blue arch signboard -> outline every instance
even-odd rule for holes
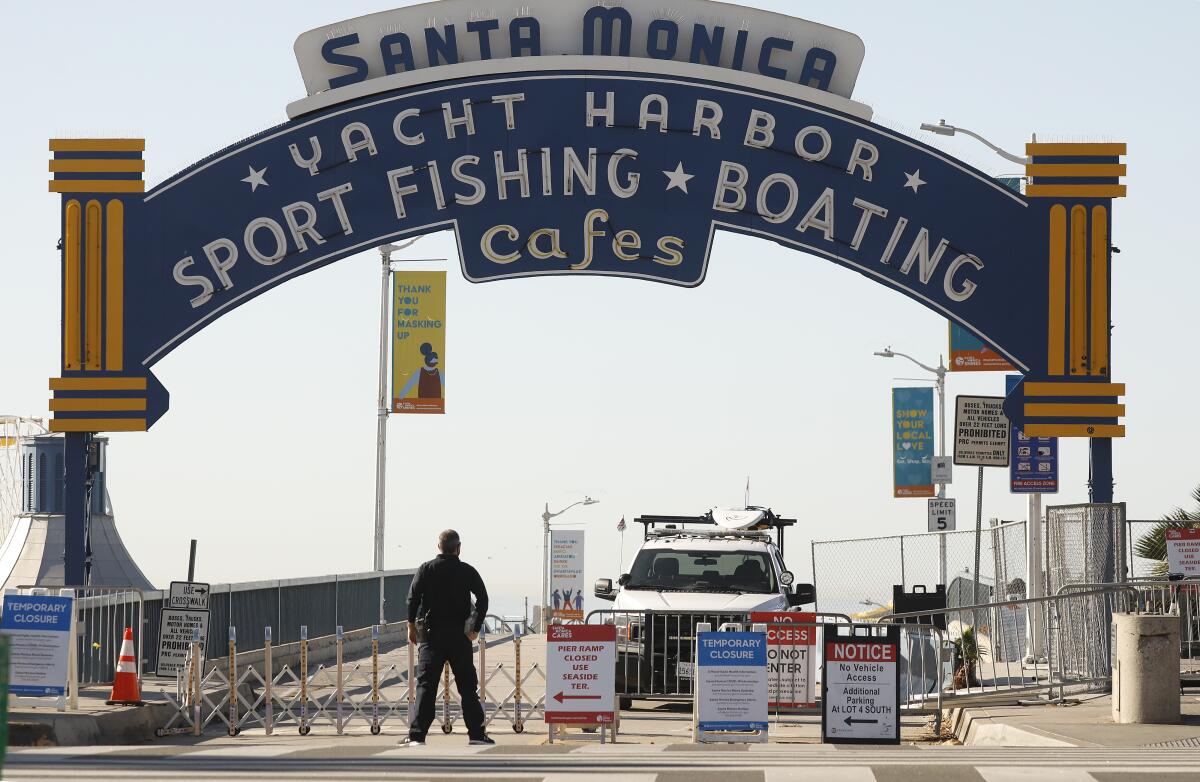
[[[220,151],[147,190],[142,180],[144,142],[136,139],[52,139],[51,190],[62,194],[63,330],[61,375],[51,380],[53,429],[73,433],[148,429],[168,408],[168,395],[153,375],[153,365],[213,321],[281,283],[382,243],[427,232],[454,231],[464,277],[478,283],[544,275],[625,277],[687,287],[704,282],[716,231],[756,236],[836,263],[901,293],[970,330],[1026,375],[1007,403],[1010,416],[1028,433],[1101,439],[1122,435],[1123,385],[1111,381],[1109,332],[1111,201],[1124,194],[1122,144],[1029,144],[1025,195],[934,148],[870,121],[870,109],[850,98],[864,49],[852,33],[757,10],[692,0],[667,20],[642,0],[615,9],[580,0],[535,3],[507,15],[481,15],[461,0],[446,0],[342,22],[301,35],[295,47],[309,95],[288,106],[289,120]]]

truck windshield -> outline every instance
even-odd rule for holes
[[[768,593],[777,592],[775,576],[768,556],[765,552],[741,551],[722,552],[712,551],[687,551],[660,549],[644,549],[637,555],[630,572],[630,579],[624,588],[671,591]]]

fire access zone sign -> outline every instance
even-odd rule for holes
[[[545,706],[545,723],[550,724],[575,724],[592,725],[613,723],[615,715],[616,628],[613,624],[590,625],[556,625],[549,625],[547,644],[547,672]]]
[[[767,625],[767,652],[768,708],[776,709],[815,707],[816,616],[810,612],[752,612],[750,616],[751,625],[762,623]]]
[[[899,699],[899,627],[858,627],[850,625],[824,624],[824,653],[822,684],[822,741],[829,743],[900,744]]]

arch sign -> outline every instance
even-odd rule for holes
[[[449,230],[457,237],[462,273],[473,283],[546,275],[627,277],[686,287],[704,282],[716,231],[761,237],[849,268],[897,291],[968,329],[1026,375],[1008,401],[1009,416],[1029,434],[1107,438],[1123,435],[1122,384],[1111,382],[1109,333],[1111,201],[1124,194],[1124,144],[1029,143],[1024,196],[937,149],[871,122],[871,109],[851,98],[865,48],[854,34],[782,15],[705,0],[677,0],[669,12],[649,0],[600,5],[591,0],[533,0],[521,7],[483,11],[469,0],[444,0],[348,20],[301,34],[294,46],[308,95],[287,106],[288,121],[218,151],[146,191],[142,180],[144,141],[128,139],[53,139],[50,190],[62,194],[63,316],[61,377],[51,379],[54,430],[75,433],[148,429],[167,409],[169,397],[152,373],[154,364],[221,316],[294,277],[400,237]]]

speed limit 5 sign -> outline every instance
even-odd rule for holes
[[[956,501],[952,498],[929,498],[928,503],[928,531],[932,532],[951,531],[955,530],[956,514]]]

